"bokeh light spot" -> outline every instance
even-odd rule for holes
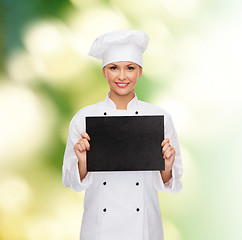
[[[45,115],[48,111],[49,107],[43,107],[43,103],[38,99],[32,91],[27,88],[20,86],[9,84],[1,84],[0,93],[0,110],[1,114],[0,123],[0,165],[5,166],[12,166],[12,164],[16,164],[16,160],[18,160],[18,164],[31,160],[27,156],[32,156],[35,152],[42,147],[42,145],[46,140],[50,133],[48,130],[53,122],[53,114]]]
[[[30,187],[26,181],[21,177],[12,175],[8,176],[4,176],[4,180],[2,177],[0,180],[0,210],[6,214],[12,214],[12,213],[16,214],[20,212],[24,212],[25,208],[29,206],[28,205],[32,199],[32,196]]]

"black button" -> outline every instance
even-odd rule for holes
[[[140,209],[138,208],[136,209],[137,213]]]
[[[137,187],[139,184],[139,182],[136,182]]]
[[[104,207],[103,212],[106,212],[106,208],[105,209]]]
[[[107,112],[104,112],[104,115],[107,115]]]
[[[136,111],[135,114],[138,114],[138,111]]]
[[[106,182],[103,182],[103,185],[106,185]]]

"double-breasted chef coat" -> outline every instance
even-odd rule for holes
[[[62,169],[63,173],[62,180],[64,186],[69,187],[78,192],[85,190],[84,206],[84,210],[81,228],[80,240],[163,240],[163,230],[157,191],[161,191],[178,192],[182,187],[180,180],[182,173],[182,165],[177,137],[170,115],[160,107],[138,100],[136,95],[127,105],[127,110],[121,110],[117,109],[115,104],[109,97],[110,91],[105,100],[96,104],[82,108],[71,120]],[[164,115],[164,132],[165,138],[170,138],[170,143],[175,149],[176,155],[172,171],[172,178],[168,183],[164,184],[159,171],[140,171],[94,172],[89,172],[81,182],[78,169],[78,160],[73,149],[74,145],[81,137],[81,132],[86,131],[85,120],[85,116],[137,116],[139,115]]]

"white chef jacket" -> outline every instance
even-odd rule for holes
[[[64,156],[62,171],[62,181],[64,186],[69,187],[78,192],[85,190],[84,209],[80,235],[80,240],[163,240],[163,230],[157,191],[179,192],[182,187],[180,179],[182,174],[182,164],[177,136],[170,115],[160,107],[138,100],[136,95],[127,105],[127,110],[121,110],[117,109],[115,104],[109,97],[110,91],[105,100],[96,104],[82,108],[72,119],[70,125],[68,138]],[[78,161],[73,148],[75,144],[81,137],[81,132],[86,131],[85,120],[86,116],[105,116],[126,116],[149,115],[164,115],[164,137],[170,139],[170,144],[175,148],[176,154],[172,170],[172,178],[168,183],[164,184],[159,171],[127,171],[105,172],[89,172],[81,182],[78,169]]]

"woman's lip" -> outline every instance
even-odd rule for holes
[[[125,88],[129,83],[116,83],[118,82],[114,83],[119,87],[121,88]]]

